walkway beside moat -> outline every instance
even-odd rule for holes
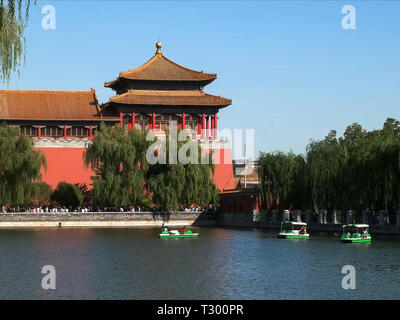
[[[188,225],[204,225],[211,226],[216,224],[216,217],[214,213],[192,212],[163,213],[149,212],[139,212],[133,213],[129,212],[125,213],[115,212],[107,212],[95,213],[91,212],[85,213],[78,212],[60,213],[23,213],[0,213],[0,228],[10,228],[51,227],[150,227],[161,226],[165,222],[175,222],[180,224],[185,223]]]
[[[79,212],[59,213],[32,213],[28,212],[10,213],[0,213],[0,228],[60,227],[161,227],[164,222],[201,226],[241,227],[254,228],[279,229],[283,219],[291,221],[307,222],[309,232],[342,232],[342,225],[349,223],[369,223],[371,233],[400,235],[400,213],[390,215],[385,212],[380,212],[374,215],[370,212],[363,212],[360,218],[353,211],[349,211],[344,214],[322,212],[318,214],[298,211],[289,212],[267,211],[253,213],[226,213],[204,212],[182,212],[170,213],[148,212],[91,212],[83,213]]]
[[[357,215],[354,211],[350,210],[344,213],[338,211],[328,212],[324,210],[318,213],[310,212],[312,211],[303,212],[299,210],[281,212],[275,210],[271,211],[264,211],[260,212],[256,211],[252,213],[222,213],[219,215],[217,225],[231,227],[254,227],[272,229],[279,229],[283,220],[301,222],[306,222],[308,231],[313,232],[342,232],[342,226],[345,224],[351,224],[358,223],[369,224],[371,233],[380,234],[400,234],[400,212],[390,214],[384,211],[372,212],[367,210]]]

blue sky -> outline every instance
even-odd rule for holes
[[[113,80],[121,72],[139,66],[153,56],[157,39],[162,42],[164,55],[185,67],[218,74],[218,79],[207,87],[205,91],[233,99],[233,105],[220,111],[219,128],[255,128],[255,152],[282,150],[303,153],[310,139],[321,139],[333,128],[341,135],[348,124],[357,122],[367,129],[379,128],[387,117],[400,118],[400,58],[400,1],[322,1],[315,1],[125,1],[40,1],[32,8],[27,33],[26,63],[19,76],[13,75],[9,89],[68,90],[87,90],[95,87],[101,102],[106,102],[114,91],[103,87],[105,81]],[[356,30],[344,30],[341,26],[341,8],[346,4],[352,4],[356,9]],[[45,30],[41,27],[42,7],[46,4],[53,4],[56,10],[56,30]]]

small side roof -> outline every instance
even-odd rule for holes
[[[91,89],[90,91],[53,91],[31,90],[0,90],[0,120],[42,120],[63,121],[67,120],[76,121],[95,121],[114,120],[119,118],[117,116],[111,117],[102,117],[100,106],[99,106],[95,90]]]

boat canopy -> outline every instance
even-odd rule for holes
[[[164,225],[163,226],[188,226],[192,224],[189,222],[166,222],[162,224]]]
[[[307,223],[301,222],[285,221],[281,223],[283,224],[298,225],[303,226],[307,226]]]
[[[369,228],[369,225],[367,224],[347,224],[342,226],[343,228],[348,227],[364,228]]]

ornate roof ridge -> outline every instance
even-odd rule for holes
[[[154,56],[142,65],[141,66],[120,72],[117,79],[103,83],[107,87],[111,87],[116,84],[122,79],[144,81],[184,81],[207,82],[207,84],[211,82],[217,78],[217,74],[211,73],[207,73],[187,68],[165,57],[161,52],[161,43],[156,43],[157,50]],[[155,62],[158,66],[151,67]]]
[[[202,71],[192,70],[194,69],[187,68],[169,59],[161,53],[156,53],[154,56],[145,63],[139,67],[130,69],[119,73],[119,76],[122,77],[127,73],[135,72],[140,71],[151,65],[153,63],[158,59],[163,59],[169,63],[170,63],[177,67],[186,71],[203,75],[207,76],[207,75],[215,79],[217,76],[217,74],[210,73],[206,73]]]

